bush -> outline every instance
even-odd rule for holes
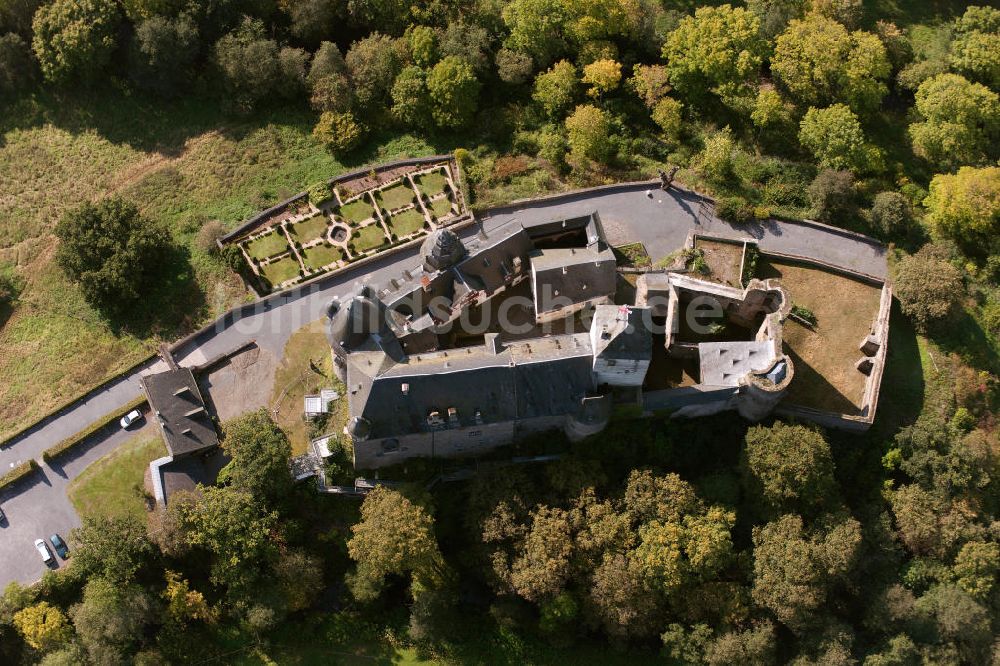
[[[818,322],[816,315],[813,311],[803,306],[797,305],[793,305],[791,309],[791,314],[806,322],[811,326],[815,326]]]
[[[737,224],[746,224],[754,219],[754,206],[744,198],[739,196],[730,196],[720,198],[716,204],[716,215],[722,219]]]
[[[885,238],[896,238],[909,236],[913,229],[914,221],[914,213],[913,208],[908,198],[900,192],[886,191],[876,195],[873,205],[868,214],[869,221],[873,229]]]
[[[225,228],[220,220],[214,219],[207,222],[199,231],[195,240],[195,244],[198,249],[206,253],[214,253],[219,251],[218,240],[222,238],[226,232]]]
[[[144,395],[123,406],[99,418],[83,430],[63,439],[43,452],[42,458],[46,463],[50,463],[71,450],[85,441],[97,432],[115,423],[123,416],[134,409],[138,409],[147,402]]]
[[[313,130],[314,137],[325,145],[335,154],[347,153],[359,144],[364,133],[364,127],[356,121],[352,113],[337,113],[328,111],[321,114],[320,118]]]
[[[699,165],[704,176],[712,183],[716,185],[724,185],[730,182],[734,176],[734,158],[737,148],[728,127],[723,130],[715,133],[705,140],[704,148],[699,157]]]
[[[0,476],[0,491],[14,484],[38,470],[40,465],[33,459],[32,459],[16,466],[2,476]]]
[[[813,214],[817,219],[825,222],[840,223],[846,218],[853,218],[857,209],[857,192],[855,187],[853,174],[846,171],[836,171],[827,169],[820,172],[808,187],[808,192]]]
[[[924,331],[945,320],[957,307],[964,292],[962,276],[958,269],[944,259],[939,249],[933,245],[927,245],[915,254],[905,257],[896,265],[894,273],[894,291],[901,304],[902,311],[913,320],[919,330]]]

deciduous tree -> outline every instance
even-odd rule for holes
[[[975,255],[996,248],[996,236],[1000,228],[1000,167],[993,166],[984,168],[962,167],[954,174],[938,174],[931,180],[929,197],[924,202],[928,212],[928,219],[941,234],[953,240]]]
[[[34,72],[34,65],[32,61],[30,48],[22,38],[15,33],[0,35],[0,97],[11,99],[32,80]]]
[[[612,151],[611,138],[611,124],[608,113],[590,104],[577,106],[575,111],[565,120],[569,146],[574,155],[599,161],[606,161],[610,156]]]
[[[65,615],[56,607],[45,601],[26,607],[13,615],[13,623],[28,645],[38,651],[45,652],[60,647],[69,641],[72,635],[72,629]]]
[[[183,92],[182,87],[193,75],[192,66],[198,54],[199,34],[194,21],[185,13],[175,19],[162,16],[154,16],[136,25],[130,53],[130,76],[139,86],[163,96],[173,96]]]
[[[322,113],[313,130],[313,136],[336,155],[348,153],[360,144],[365,132],[365,127],[355,119],[354,113],[349,112],[339,113],[332,111],[327,111]]]
[[[766,503],[776,508],[786,511],[794,510],[812,512],[835,496],[834,465],[829,446],[820,432],[815,429],[799,425],[787,424],[777,421],[771,427],[755,426],[749,429],[745,437],[744,459],[750,487],[761,494]]]
[[[877,148],[866,142],[866,138],[857,117],[851,109],[843,104],[836,104],[824,109],[809,108],[800,125],[799,139],[802,145],[812,152],[821,167],[836,170],[848,170],[860,173],[878,169],[882,161]]]
[[[599,98],[614,91],[619,86],[621,79],[621,64],[613,60],[598,60],[583,67],[583,83],[589,85],[588,95],[595,98]]]
[[[72,538],[76,546],[73,553],[74,567],[78,567],[92,576],[99,576],[115,584],[123,585],[133,581],[140,568],[147,562],[152,551],[151,544],[147,537],[145,526],[141,521],[132,516],[114,516],[110,517],[85,517],[81,527],[73,531]]]
[[[951,168],[964,164],[978,164],[999,153],[994,143],[1000,134],[1000,97],[983,85],[970,82],[957,74],[941,74],[922,82],[916,94],[916,109],[923,120],[910,125],[909,130],[915,152],[940,167]]]
[[[388,107],[393,83],[403,66],[403,60],[400,47],[389,37],[376,32],[352,44],[345,57],[345,61],[353,85],[354,95],[360,108],[366,112],[376,112]]]
[[[292,484],[288,466],[291,455],[291,449],[287,436],[278,427],[264,408],[230,420],[224,425],[221,446],[231,460],[219,474],[219,480],[262,500],[267,506],[271,506],[288,494]]]
[[[436,124],[444,128],[456,128],[469,125],[478,107],[478,98],[481,85],[476,77],[475,72],[471,64],[457,56],[450,55],[445,57],[432,68],[427,76],[427,88],[430,98],[433,103],[432,115]]]
[[[93,81],[97,78],[109,62],[116,43],[118,28],[121,18],[117,3],[113,0],[56,0],[52,3],[41,6],[35,14],[32,24],[34,34],[32,45],[43,74],[48,81],[66,83],[75,80]]]
[[[911,318],[919,329],[924,330],[947,319],[958,305],[964,291],[961,273],[953,266],[942,258],[929,247],[925,247],[913,255],[905,257],[896,264],[894,272],[894,291],[901,304],[902,311]]]
[[[556,63],[553,67],[537,76],[534,84],[533,99],[540,104],[550,118],[557,118],[570,108],[576,97],[579,84],[577,69],[569,62],[564,60]]]

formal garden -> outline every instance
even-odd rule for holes
[[[443,162],[426,165],[376,167],[362,177],[344,177],[316,185],[272,212],[270,217],[256,221],[244,235],[228,242],[235,243],[250,270],[259,278],[259,291],[267,293],[345,266],[359,259],[397,244],[413,240],[458,218],[465,208],[461,193],[452,176],[457,166],[446,158]]]

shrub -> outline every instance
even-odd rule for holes
[[[734,158],[737,148],[728,127],[723,130],[715,133],[705,140],[704,148],[700,154],[698,160],[703,175],[712,183],[718,185],[723,185],[731,181],[734,176]]]
[[[312,204],[317,207],[323,202],[331,199],[333,195],[330,185],[325,182],[320,182],[311,186],[308,191],[308,201]]]
[[[809,186],[808,193],[814,216],[821,221],[836,223],[854,216],[857,206],[857,193],[854,183],[854,176],[848,171],[836,171],[828,169],[820,172]]]
[[[901,304],[902,311],[913,320],[918,329],[925,331],[944,320],[955,310],[964,292],[961,272],[943,258],[939,249],[929,244],[916,253],[904,258],[894,268],[894,291]]]
[[[716,215],[722,219],[737,224],[744,224],[748,223],[754,219],[754,208],[752,204],[744,198],[739,196],[727,196],[719,199],[716,204]]]
[[[39,469],[38,463],[33,458],[16,466],[0,477],[0,491],[16,483]]]
[[[87,440],[95,433],[114,423],[127,413],[146,404],[146,398],[143,396],[99,418],[86,428],[61,440],[43,452],[42,457],[46,463],[50,463]]]
[[[337,113],[328,111],[321,114],[320,118],[313,130],[314,137],[329,148],[335,154],[348,153],[359,144],[364,133],[364,127],[356,121],[352,113]]]
[[[908,198],[900,192],[888,191],[877,194],[868,215],[871,226],[881,235],[887,238],[904,237],[909,235],[914,225],[914,213],[913,208]]]
[[[661,129],[666,140],[671,143],[677,142],[679,138],[682,126],[682,113],[683,105],[678,101],[668,97],[664,97],[656,103],[652,111],[652,119]]]
[[[226,233],[225,228],[220,220],[214,219],[207,222],[199,231],[196,237],[195,242],[196,247],[202,251],[208,253],[214,253],[220,250],[217,241],[223,237]]]
[[[791,314],[806,322],[811,326],[815,326],[818,322],[815,314],[812,310],[800,305],[793,305],[791,309]]]

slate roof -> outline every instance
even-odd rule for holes
[[[586,248],[563,248],[539,250],[531,254],[532,278],[532,290],[534,295],[536,315],[556,310],[567,303],[579,304],[601,297],[612,297],[616,289],[616,261],[609,247],[599,251],[596,246]]]
[[[580,399],[594,389],[591,367],[591,351],[588,334],[574,334],[529,340],[504,346],[495,354],[485,345],[412,356],[406,362],[394,364],[380,373],[376,365],[369,366],[352,357],[348,365],[348,389],[351,414],[360,416],[370,423],[370,437],[375,439],[428,431],[431,427],[427,420],[431,412],[437,411],[447,427],[450,408],[454,408],[457,424],[464,427],[482,423],[494,423],[541,416],[564,415],[578,409]]]
[[[218,436],[192,372],[189,368],[180,368],[142,377],[141,382],[153,412],[153,417],[157,420],[171,456],[175,457],[218,446]]]
[[[648,308],[634,306],[600,305],[595,308],[594,321],[596,328],[596,338],[593,342],[595,356],[604,356],[615,359],[640,360],[650,360],[652,355],[652,334],[648,326],[651,322],[651,316]]]
[[[722,386],[737,386],[741,378],[752,372],[758,372],[769,369],[775,359],[774,342],[769,339],[755,342],[738,341],[734,342],[700,343],[698,347],[700,362],[700,377],[703,384]]]
[[[529,256],[533,248],[531,240],[523,228],[502,237],[492,236],[480,240],[480,244],[469,250],[469,255],[454,267],[461,279],[470,289],[491,293],[507,285],[515,275],[527,272]]]

